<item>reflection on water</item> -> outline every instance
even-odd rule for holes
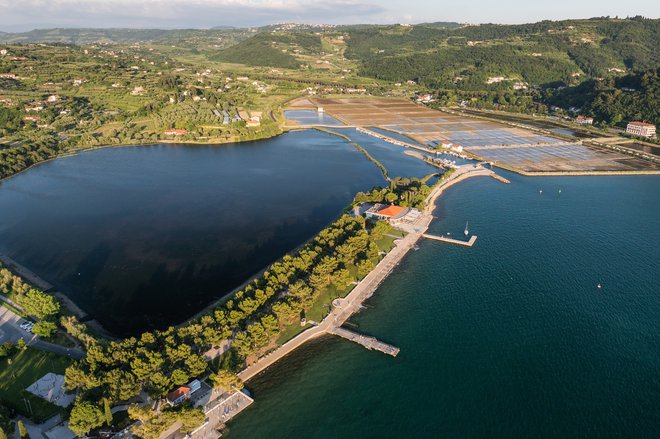
[[[268,264],[305,241],[336,217],[357,192],[384,183],[380,171],[349,143],[338,137],[315,131],[291,133],[269,140],[236,145],[212,146],[160,145],[103,149],[45,163],[0,184],[0,250],[54,284],[112,332],[125,335],[151,327],[162,327],[181,322],[211,301],[222,296]]]

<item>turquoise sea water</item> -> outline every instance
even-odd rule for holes
[[[461,235],[466,221],[479,238],[474,248],[463,248],[430,241],[421,242],[367,303],[367,309],[352,319],[351,328],[399,346],[402,352],[395,358],[329,336],[305,346],[247,384],[257,402],[229,424],[229,438],[388,438],[392,437],[509,438],[657,437],[660,426],[660,235],[660,176],[527,178],[503,172],[513,182],[509,186],[486,177],[471,179],[449,189],[440,199],[430,233]]]

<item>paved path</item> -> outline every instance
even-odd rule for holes
[[[54,353],[76,359],[84,358],[85,354],[84,351],[78,348],[68,348],[42,340],[35,335],[20,328],[20,324],[27,321],[16,314],[12,310],[0,305],[0,343],[7,341],[15,343],[21,338],[25,340],[27,345],[33,348],[48,352]],[[10,300],[0,295],[0,299],[10,304],[18,309],[22,309]]]
[[[465,179],[475,176],[490,176],[494,172],[479,166],[465,165],[458,168],[449,178],[434,189],[427,199],[427,208],[415,223],[405,226],[408,233],[405,237],[395,241],[395,246],[357,286],[317,325],[306,330],[274,351],[259,359],[238,374],[239,378],[245,382],[252,378],[305,343],[327,333],[340,326],[353,314],[361,309],[362,303],[374,293],[379,286],[399,263],[427,229],[433,218],[432,213],[435,200],[445,189]]]

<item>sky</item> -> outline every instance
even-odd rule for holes
[[[0,31],[13,32],[42,28],[63,27],[195,28],[206,28],[216,26],[248,27],[288,22],[326,24],[385,23],[413,23],[443,21],[454,21],[462,23],[501,23],[505,24],[533,22],[545,19],[586,18],[605,15],[622,17],[640,15],[652,18],[660,18],[660,0],[654,0],[485,0],[237,0],[0,0]]]

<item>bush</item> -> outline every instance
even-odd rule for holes
[[[6,342],[1,345],[0,346],[0,358],[11,356],[14,353],[15,349],[15,345],[10,342]]]

